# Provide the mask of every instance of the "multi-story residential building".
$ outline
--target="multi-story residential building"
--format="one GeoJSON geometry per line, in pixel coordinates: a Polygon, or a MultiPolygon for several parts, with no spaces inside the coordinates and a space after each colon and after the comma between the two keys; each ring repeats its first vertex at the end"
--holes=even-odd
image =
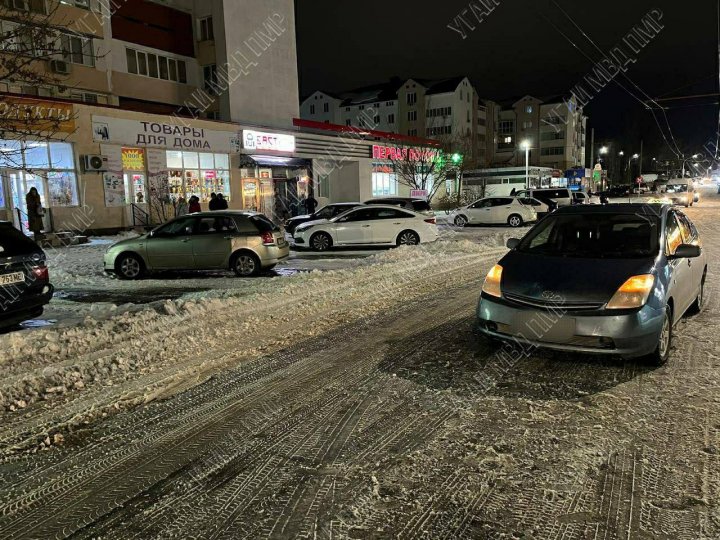
{"type": "MultiPolygon", "coordinates": [[[[40,82],[20,83],[0,62],[0,219],[13,221],[18,228],[26,227],[25,194],[34,186],[42,199],[46,231],[70,229],[111,231],[154,223],[170,218],[179,199],[196,196],[205,209],[212,193],[223,193],[233,209],[256,209],[279,221],[299,210],[302,199],[311,193],[321,202],[365,200],[375,195],[409,195],[409,188],[400,184],[389,157],[403,148],[435,146],[435,142],[342,124],[354,112],[336,110],[339,100],[329,95],[318,96],[316,110],[325,115],[319,123],[300,120],[293,0],[4,0],[0,5],[1,53],[33,62],[40,82]],[[23,24],[36,26],[46,22],[58,47],[50,57],[43,57],[29,36],[37,33],[16,30],[23,24]],[[24,124],[24,132],[11,129],[24,124]]],[[[382,127],[396,123],[397,93],[369,92],[348,105],[357,114],[369,99],[382,102],[362,121],[382,127]]]]}
{"type": "Polygon", "coordinates": [[[303,101],[300,108],[301,118],[310,120],[364,128],[371,128],[414,137],[422,137],[448,142],[470,153],[470,157],[483,164],[486,153],[486,108],[480,104],[477,92],[467,77],[437,80],[411,79],[405,81],[395,79],[385,84],[362,88],[334,95],[324,92],[317,91],[303,101]]]}
{"type": "MultiPolygon", "coordinates": [[[[298,116],[298,83],[294,15],[294,4],[292,0],[130,0],[15,0],[0,6],[0,32],[8,35],[17,26],[19,17],[26,9],[35,12],[40,23],[57,28],[59,39],[53,58],[38,63],[39,68],[60,77],[62,85],[48,78],[48,84],[25,85],[0,80],[0,92],[58,98],[118,106],[126,110],[287,126],[298,116]]],[[[5,50],[13,51],[13,44],[6,41],[5,50]]]]}
{"type": "Polygon", "coordinates": [[[546,167],[563,171],[576,167],[585,167],[585,155],[587,120],[581,108],[575,106],[573,100],[565,101],[559,97],[542,100],[529,95],[504,106],[494,102],[486,102],[495,140],[488,141],[487,150],[490,164],[497,167],[516,166],[524,166],[526,157],[523,144],[527,143],[530,148],[530,165],[536,167],[546,167]]]}

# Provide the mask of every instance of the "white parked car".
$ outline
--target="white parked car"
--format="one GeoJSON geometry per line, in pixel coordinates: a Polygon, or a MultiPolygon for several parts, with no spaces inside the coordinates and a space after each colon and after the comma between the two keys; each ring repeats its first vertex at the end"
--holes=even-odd
{"type": "Polygon", "coordinates": [[[435,217],[430,217],[389,205],[361,206],[328,220],[308,222],[297,227],[294,236],[296,247],[308,247],[316,251],[325,251],[335,246],[386,246],[414,245],[435,241],[439,237],[435,217]]]}
{"type": "Polygon", "coordinates": [[[451,219],[454,224],[461,227],[470,224],[506,224],[512,227],[519,227],[527,223],[537,221],[537,212],[532,204],[524,204],[522,199],[514,197],[491,197],[483,199],[454,211],[451,215],[451,219]]]}

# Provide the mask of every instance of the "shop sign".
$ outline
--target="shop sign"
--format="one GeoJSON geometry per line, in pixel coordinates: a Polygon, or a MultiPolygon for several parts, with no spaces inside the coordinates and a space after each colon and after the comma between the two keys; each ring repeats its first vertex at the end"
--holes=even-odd
{"type": "Polygon", "coordinates": [[[37,132],[60,132],[71,133],[75,131],[75,125],[74,110],[72,104],[15,97],[4,96],[0,98],[0,119],[7,125],[18,130],[37,132]]]}
{"type": "Polygon", "coordinates": [[[410,195],[413,198],[424,199],[428,197],[428,190],[411,190],[410,195]]]}
{"type": "Polygon", "coordinates": [[[291,153],[295,151],[295,137],[291,135],[262,132],[250,130],[243,130],[243,147],[247,150],[259,150],[266,151],[287,152],[291,153]]]}
{"type": "Polygon", "coordinates": [[[160,147],[170,149],[222,153],[233,153],[238,149],[232,140],[237,138],[234,132],[213,130],[183,125],[183,119],[178,119],[177,123],[169,123],[129,120],[93,115],[92,120],[93,139],[97,142],[112,142],[137,146],[160,147]]]}
{"type": "Polygon", "coordinates": [[[145,171],[145,164],[144,153],[142,149],[134,148],[122,148],[122,164],[123,170],[130,171],[145,171]]]}
{"type": "Polygon", "coordinates": [[[383,160],[404,161],[433,161],[437,158],[439,154],[438,150],[423,148],[392,147],[388,146],[373,145],[372,150],[372,155],[373,159],[383,160]]]}
{"type": "Polygon", "coordinates": [[[272,170],[270,169],[260,169],[259,172],[259,178],[264,179],[271,179],[272,177],[272,170]]]}

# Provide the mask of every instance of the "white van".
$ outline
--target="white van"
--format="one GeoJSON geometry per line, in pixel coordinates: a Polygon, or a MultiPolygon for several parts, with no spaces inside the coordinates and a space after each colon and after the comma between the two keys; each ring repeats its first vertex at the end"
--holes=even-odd
{"type": "Polygon", "coordinates": [[[515,196],[519,198],[534,198],[546,203],[551,202],[551,206],[561,207],[570,206],[573,204],[573,198],[571,192],[568,188],[546,188],[542,189],[533,189],[523,190],[516,193],[515,196]]]}

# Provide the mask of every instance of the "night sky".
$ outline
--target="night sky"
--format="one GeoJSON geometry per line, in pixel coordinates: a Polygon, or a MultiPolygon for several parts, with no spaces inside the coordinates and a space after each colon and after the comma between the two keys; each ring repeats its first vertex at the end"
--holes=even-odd
{"type": "MultiPolygon", "coordinates": [[[[531,93],[539,97],[568,93],[592,68],[594,64],[561,35],[561,31],[597,62],[601,55],[551,0],[497,0],[500,6],[479,26],[469,13],[467,18],[477,27],[466,39],[447,27],[469,3],[459,0],[296,0],[301,95],[305,97],[317,89],[338,91],[384,81],[392,77],[440,78],[468,74],[481,96],[501,101],[531,93]]],[[[717,0],[690,0],[683,2],[664,0],[555,0],[604,52],[612,48],[652,9],[662,10],[664,29],[636,56],[637,60],[626,74],[652,98],[718,92],[717,0]]],[[[612,82],[585,108],[599,143],[606,140],[628,152],[637,152],[643,138],[647,155],[672,156],[652,116],[641,104],[612,82]]],[[[695,153],[715,134],[718,118],[717,97],[664,103],[673,133],[682,152],[695,153]]],[[[642,93],[621,76],[616,79],[644,100],[642,93]]],[[[664,117],[657,115],[665,129],[664,117]]]]}

